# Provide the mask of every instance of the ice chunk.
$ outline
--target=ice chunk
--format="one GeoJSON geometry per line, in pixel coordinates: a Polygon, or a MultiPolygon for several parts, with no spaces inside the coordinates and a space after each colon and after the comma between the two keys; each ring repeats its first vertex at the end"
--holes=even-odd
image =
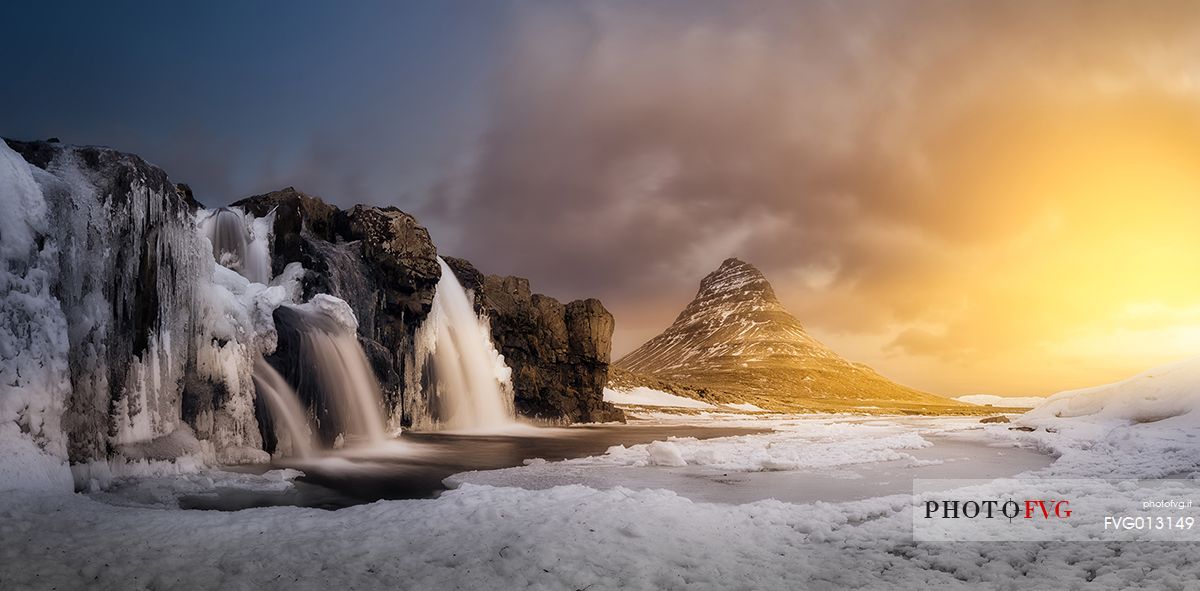
{"type": "Polygon", "coordinates": [[[647,449],[651,464],[661,466],[683,466],[687,464],[677,446],[671,442],[656,441],[648,444],[647,449]]]}

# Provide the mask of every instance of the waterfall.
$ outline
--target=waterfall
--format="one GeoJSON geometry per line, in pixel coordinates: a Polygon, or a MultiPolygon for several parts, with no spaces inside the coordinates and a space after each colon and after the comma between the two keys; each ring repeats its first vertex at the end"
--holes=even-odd
{"type": "Polygon", "coordinates": [[[423,370],[423,387],[433,390],[424,394],[430,399],[433,416],[426,421],[451,430],[485,430],[512,424],[515,415],[511,382],[511,371],[493,345],[487,321],[476,314],[471,297],[464,289],[446,262],[439,257],[441,277],[437,286],[430,313],[419,330],[417,337],[417,359],[423,370]]]}
{"type": "Polygon", "coordinates": [[[387,440],[381,410],[382,397],[379,384],[356,336],[357,322],[347,303],[339,299],[319,293],[306,305],[283,305],[275,310],[274,316],[279,334],[279,345],[276,354],[288,368],[289,382],[296,385],[300,399],[311,407],[318,421],[318,430],[326,444],[334,444],[339,438],[377,443],[387,440]]]}
{"type": "Polygon", "coordinates": [[[276,428],[276,435],[279,442],[276,447],[277,451],[290,445],[291,454],[300,458],[306,458],[312,456],[313,446],[312,434],[307,421],[307,415],[301,406],[297,394],[278,372],[260,356],[255,363],[253,379],[258,394],[266,401],[271,417],[270,421],[276,428]]]}
{"type": "Polygon", "coordinates": [[[204,221],[205,231],[212,245],[214,258],[219,264],[236,271],[251,281],[266,284],[271,281],[271,271],[268,238],[270,224],[254,223],[252,228],[248,228],[246,221],[241,213],[235,209],[219,208],[204,221]]]}

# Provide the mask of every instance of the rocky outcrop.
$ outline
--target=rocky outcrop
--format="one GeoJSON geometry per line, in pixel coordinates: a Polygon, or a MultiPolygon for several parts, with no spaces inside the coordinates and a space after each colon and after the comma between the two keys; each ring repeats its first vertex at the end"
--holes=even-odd
{"type": "Polygon", "coordinates": [[[463,286],[476,294],[476,306],[488,316],[493,340],[513,372],[516,408],[519,414],[552,422],[595,422],[624,421],[623,413],[603,400],[603,388],[607,382],[614,318],[597,299],[575,300],[565,305],[553,298],[532,293],[527,279],[508,276],[485,276],[465,260],[443,256],[463,286]]]}
{"type": "MultiPolygon", "coordinates": [[[[273,267],[279,273],[290,262],[300,262],[308,270],[304,282],[305,300],[317,293],[328,293],[347,301],[360,321],[359,338],[380,379],[389,408],[401,408],[400,416],[393,418],[404,426],[412,423],[412,411],[425,406],[403,399],[404,389],[416,390],[422,376],[413,375],[413,335],[429,312],[440,272],[436,250],[424,228],[411,216],[395,208],[378,208],[359,205],[343,211],[290,187],[282,190],[248,198],[233,204],[258,217],[274,212],[273,267]]],[[[581,300],[564,305],[546,296],[531,293],[527,279],[515,277],[486,276],[464,259],[443,257],[464,287],[476,293],[476,308],[490,318],[493,341],[512,369],[517,411],[521,415],[556,422],[624,420],[621,412],[602,400],[610,356],[613,318],[598,300],[581,300]]],[[[285,375],[293,368],[279,367],[285,375]]],[[[272,362],[282,366],[282,359],[274,358],[272,362]]]]}

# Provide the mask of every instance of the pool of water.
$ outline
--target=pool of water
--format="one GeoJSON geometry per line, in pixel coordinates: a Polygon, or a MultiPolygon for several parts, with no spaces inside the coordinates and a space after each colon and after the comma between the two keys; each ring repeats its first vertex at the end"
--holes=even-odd
{"type": "Polygon", "coordinates": [[[310,461],[284,461],[271,465],[230,467],[226,470],[261,473],[274,468],[297,468],[305,473],[291,489],[283,492],[236,489],[218,489],[215,494],[183,496],[179,500],[180,507],[188,509],[236,510],[254,507],[288,505],[334,509],[386,499],[430,498],[445,490],[444,479],[454,474],[469,471],[502,469],[521,465],[528,458],[541,458],[551,461],[602,454],[611,446],[640,444],[675,437],[715,438],[766,432],[770,429],[742,427],[668,425],[622,425],[615,424],[549,428],[529,427],[498,435],[405,432],[397,441],[381,448],[341,450],[310,461]]]}
{"type": "Polygon", "coordinates": [[[822,469],[788,471],[732,472],[702,466],[660,467],[552,465],[459,474],[452,478],[454,482],[539,489],[568,484],[578,484],[601,489],[616,487],[671,490],[694,501],[732,503],[744,503],[770,499],[798,503],[822,501],[841,502],[912,492],[913,479],[980,479],[1003,478],[1046,467],[1054,461],[1052,457],[1034,450],[1007,445],[997,446],[978,441],[926,435],[932,446],[920,449],[904,450],[912,459],[854,464],[822,469]]]}

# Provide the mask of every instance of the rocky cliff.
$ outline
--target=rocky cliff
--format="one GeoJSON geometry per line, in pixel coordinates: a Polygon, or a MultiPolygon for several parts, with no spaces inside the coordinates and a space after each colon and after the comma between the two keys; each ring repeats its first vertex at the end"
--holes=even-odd
{"type": "MultiPolygon", "coordinates": [[[[396,209],[359,206],[343,211],[292,188],[244,199],[234,204],[259,217],[274,213],[273,266],[278,273],[290,262],[300,262],[309,270],[303,282],[306,299],[314,293],[329,293],[348,302],[359,319],[359,338],[378,373],[389,407],[402,410],[392,421],[406,426],[412,424],[413,414],[428,407],[421,401],[403,398],[418,390],[422,376],[414,375],[413,334],[429,312],[440,273],[436,251],[427,231],[413,217],[396,209]]],[[[622,420],[622,413],[601,400],[608,369],[614,320],[598,300],[583,300],[564,305],[550,297],[531,293],[527,279],[483,275],[466,260],[444,257],[463,285],[475,293],[477,308],[489,316],[493,339],[512,371],[518,414],[554,422],[578,422],[622,420]]]]}
{"type": "MultiPolygon", "coordinates": [[[[359,338],[381,383],[393,424],[406,423],[404,393],[412,391],[411,337],[430,309],[441,271],[429,233],[411,216],[394,208],[356,207],[343,211],[291,188],[249,198],[237,204],[271,228],[275,285],[269,287],[215,263],[211,243],[198,231],[209,219],[186,186],[173,183],[165,172],[137,156],[102,147],[4,140],[0,149],[0,315],[0,437],[8,443],[33,446],[34,453],[77,464],[77,484],[87,487],[89,463],[114,457],[166,459],[189,453],[227,463],[264,461],[275,442],[264,422],[252,377],[256,359],[277,350],[280,337],[272,314],[284,302],[304,301],[321,292],[344,298],[357,317],[359,338]]],[[[612,319],[597,301],[574,302],[566,306],[529,293],[528,284],[510,277],[524,287],[513,292],[507,309],[488,303],[494,315],[493,331],[516,376],[518,408],[525,414],[555,421],[599,420],[617,417],[600,400],[606,378],[612,319]]],[[[480,275],[477,282],[497,303],[507,289],[480,275]]]]}
{"type": "Polygon", "coordinates": [[[466,260],[443,256],[464,287],[476,293],[476,306],[489,317],[493,339],[512,370],[518,414],[556,422],[595,422],[624,421],[624,413],[603,400],[603,389],[607,381],[614,319],[598,299],[575,300],[565,305],[548,296],[532,293],[528,281],[520,277],[484,275],[466,260]]]}

